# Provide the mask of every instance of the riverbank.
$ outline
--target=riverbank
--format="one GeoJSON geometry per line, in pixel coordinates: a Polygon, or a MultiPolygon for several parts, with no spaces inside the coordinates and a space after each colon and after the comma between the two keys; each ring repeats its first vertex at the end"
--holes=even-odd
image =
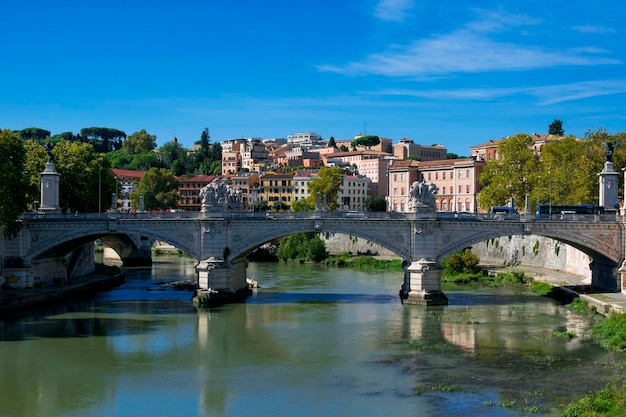
{"type": "Polygon", "coordinates": [[[607,317],[612,313],[622,313],[626,312],[626,294],[609,292],[595,292],[592,288],[588,280],[580,276],[559,271],[531,266],[521,265],[514,267],[505,267],[493,265],[482,265],[481,267],[493,273],[504,272],[509,272],[512,270],[521,270],[531,277],[534,281],[546,283],[554,287],[558,287],[560,291],[568,292],[575,297],[578,297],[599,313],[607,317]]]}
{"type": "Polygon", "coordinates": [[[124,272],[119,270],[115,273],[106,273],[101,271],[82,277],[77,277],[66,283],[54,285],[44,288],[36,288],[16,289],[5,286],[0,290],[0,316],[27,308],[37,306],[46,305],[69,298],[86,294],[92,294],[99,291],[104,291],[114,287],[120,284],[124,281],[124,272]]]}

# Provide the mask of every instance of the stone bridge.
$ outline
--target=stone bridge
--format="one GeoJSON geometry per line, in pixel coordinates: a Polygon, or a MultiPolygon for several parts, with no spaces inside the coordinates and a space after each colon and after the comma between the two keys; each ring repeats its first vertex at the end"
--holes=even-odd
{"type": "Polygon", "coordinates": [[[22,231],[12,239],[2,241],[4,277],[12,276],[29,285],[42,280],[67,279],[80,273],[80,257],[93,248],[93,242],[99,239],[118,253],[126,266],[150,265],[152,244],[157,240],[166,242],[178,248],[197,260],[199,297],[234,299],[249,292],[246,277],[246,255],[263,244],[277,238],[300,232],[340,233],[361,238],[383,246],[403,258],[404,280],[400,293],[405,302],[432,305],[448,303],[441,289],[439,262],[449,255],[476,243],[503,236],[522,235],[546,236],[577,248],[591,257],[592,286],[611,291],[621,291],[624,256],[624,223],[613,218],[608,220],[593,216],[572,221],[539,221],[531,217],[500,220],[488,216],[444,217],[434,212],[420,213],[354,213],[317,211],[305,213],[157,213],[58,214],[24,216],[22,231]]]}

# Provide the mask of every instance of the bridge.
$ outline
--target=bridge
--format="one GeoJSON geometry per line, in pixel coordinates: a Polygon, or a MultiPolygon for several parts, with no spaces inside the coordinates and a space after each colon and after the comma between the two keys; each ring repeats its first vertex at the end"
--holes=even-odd
{"type": "Polygon", "coordinates": [[[41,281],[66,280],[84,270],[84,259],[93,253],[93,242],[98,240],[118,253],[126,266],[149,265],[151,261],[151,246],[156,241],[164,241],[180,249],[197,261],[198,285],[197,298],[201,300],[238,298],[247,295],[246,255],[265,243],[281,237],[300,232],[339,233],[361,238],[387,248],[403,260],[404,277],[400,292],[403,302],[430,305],[447,304],[447,298],[441,290],[439,262],[447,256],[476,243],[499,237],[517,235],[534,235],[552,238],[581,250],[593,260],[590,265],[593,286],[607,291],[621,291],[624,273],[625,245],[624,223],[621,218],[592,216],[568,220],[536,220],[531,216],[503,220],[489,216],[472,215],[465,217],[454,217],[429,210],[410,213],[353,213],[320,211],[311,212],[261,213],[237,212],[132,213],[78,214],[33,214],[22,216],[22,230],[13,238],[0,241],[3,252],[3,275],[30,287],[41,281]]]}

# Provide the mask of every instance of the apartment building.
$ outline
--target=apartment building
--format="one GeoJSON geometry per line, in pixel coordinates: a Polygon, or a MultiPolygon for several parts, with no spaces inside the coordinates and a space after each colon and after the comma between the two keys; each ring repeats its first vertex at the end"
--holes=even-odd
{"type": "Polygon", "coordinates": [[[340,152],[323,156],[326,166],[336,165],[350,167],[354,167],[356,172],[360,175],[365,176],[371,179],[371,183],[370,194],[375,195],[387,196],[387,170],[393,157],[387,153],[375,151],[362,151],[340,152]]]}
{"type": "Polygon", "coordinates": [[[346,211],[361,211],[365,209],[365,200],[370,194],[371,179],[364,176],[356,175],[344,175],[340,192],[338,196],[339,206],[339,210],[346,211]]]}
{"type": "Polygon", "coordinates": [[[414,160],[393,160],[388,169],[388,175],[389,189],[387,195],[387,211],[405,212],[409,198],[409,191],[413,182],[421,180],[419,168],[419,162],[414,160]]]}
{"type": "Polygon", "coordinates": [[[248,210],[252,204],[261,200],[260,185],[260,178],[258,173],[254,172],[249,172],[247,173],[241,173],[232,177],[231,182],[231,187],[241,191],[241,202],[243,210],[248,210]]]}
{"type": "Polygon", "coordinates": [[[219,177],[207,175],[198,175],[191,177],[179,177],[180,186],[178,190],[178,208],[187,211],[200,211],[201,209],[202,202],[199,196],[200,190],[205,186],[217,179],[229,182],[229,177],[219,177]]]}
{"type": "Polygon", "coordinates": [[[417,158],[421,161],[444,160],[447,158],[447,149],[441,145],[437,145],[427,146],[415,144],[413,140],[409,138],[402,138],[397,144],[393,146],[393,153],[396,158],[403,160],[412,157],[417,158]]]}
{"type": "Polygon", "coordinates": [[[294,200],[294,190],[293,186],[294,178],[294,173],[269,173],[260,176],[260,180],[261,200],[267,202],[270,207],[280,201],[285,204],[290,208],[294,200]]]}
{"type": "Polygon", "coordinates": [[[132,205],[130,197],[130,194],[135,191],[145,171],[122,169],[110,169],[110,172],[116,180],[116,184],[119,188],[119,195],[116,196],[119,203],[118,210],[125,212],[132,211],[132,205]]]}
{"type": "Polygon", "coordinates": [[[439,189],[436,199],[436,204],[437,210],[444,211],[452,211],[478,213],[479,211],[476,196],[480,190],[480,186],[478,178],[484,167],[485,161],[468,158],[458,159],[439,161],[428,161],[420,163],[419,168],[421,176],[426,183],[433,183],[437,185],[439,189]]]}

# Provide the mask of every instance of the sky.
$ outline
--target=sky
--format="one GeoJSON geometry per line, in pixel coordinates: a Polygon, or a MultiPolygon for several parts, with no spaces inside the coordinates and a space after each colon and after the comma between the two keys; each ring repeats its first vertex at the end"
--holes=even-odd
{"type": "Polygon", "coordinates": [[[609,134],[626,132],[626,2],[610,0],[485,1],[353,0],[198,0],[18,1],[0,0],[0,128],[16,130],[35,126],[56,134],[88,127],[110,127],[130,134],[143,129],[156,136],[159,146],[175,138],[190,148],[208,127],[213,143],[234,138],[285,138],[294,132],[316,132],[324,138],[347,139],[362,134],[391,138],[394,142],[407,137],[422,145],[441,144],[457,155],[469,155],[469,146],[519,133],[547,133],[551,121],[561,119],[566,134],[582,137],[589,131],[605,128],[609,134]]]}

